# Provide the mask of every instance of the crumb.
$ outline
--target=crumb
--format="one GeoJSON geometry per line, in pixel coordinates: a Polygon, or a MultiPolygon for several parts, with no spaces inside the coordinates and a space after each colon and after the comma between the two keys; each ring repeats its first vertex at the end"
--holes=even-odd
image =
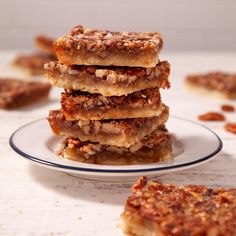
{"type": "Polygon", "coordinates": [[[204,121],[223,121],[225,120],[225,116],[217,112],[210,112],[203,114],[199,116],[198,117],[199,120],[204,121]]]}
{"type": "Polygon", "coordinates": [[[225,104],[221,106],[221,110],[227,112],[234,112],[235,110],[234,106],[226,104],[225,104]]]}
{"type": "Polygon", "coordinates": [[[231,133],[236,134],[236,123],[226,123],[224,127],[226,131],[230,132],[231,133]]]}

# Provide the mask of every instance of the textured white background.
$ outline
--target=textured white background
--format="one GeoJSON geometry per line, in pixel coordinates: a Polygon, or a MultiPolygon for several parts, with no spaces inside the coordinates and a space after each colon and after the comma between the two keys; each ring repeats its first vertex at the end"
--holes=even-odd
{"type": "Polygon", "coordinates": [[[15,0],[0,0],[0,49],[32,49],[33,45],[32,38],[38,33],[42,32],[56,37],[65,33],[75,25],[79,23],[89,27],[96,27],[119,30],[160,31],[165,38],[165,50],[208,50],[212,51],[219,50],[236,51],[236,0],[209,0],[205,1],[187,0],[149,0],[145,1],[141,0],[122,0],[118,1],[112,0],[15,0]]]}

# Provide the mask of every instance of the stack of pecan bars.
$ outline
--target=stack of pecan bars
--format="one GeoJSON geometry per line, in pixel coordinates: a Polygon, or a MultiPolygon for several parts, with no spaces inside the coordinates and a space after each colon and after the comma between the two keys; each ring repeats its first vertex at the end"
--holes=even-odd
{"type": "Polygon", "coordinates": [[[168,78],[170,73],[170,64],[166,61],[159,61],[158,56],[163,44],[160,34],[153,32],[147,33],[117,32],[89,29],[77,26],[68,34],[56,40],[54,46],[59,61],[45,64],[46,76],[54,86],[65,88],[61,96],[61,110],[51,110],[48,118],[51,128],[56,135],[65,137],[59,154],[65,158],[72,160],[88,163],[111,165],[118,165],[137,164],[155,162],[171,159],[171,138],[165,127],[165,123],[168,119],[169,113],[168,107],[162,103],[159,88],[169,88],[168,78]]]}

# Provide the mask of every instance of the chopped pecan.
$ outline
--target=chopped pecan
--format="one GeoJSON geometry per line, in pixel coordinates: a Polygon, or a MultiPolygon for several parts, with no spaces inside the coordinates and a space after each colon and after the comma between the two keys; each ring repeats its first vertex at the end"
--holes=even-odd
{"type": "Polygon", "coordinates": [[[221,110],[227,112],[234,112],[235,110],[234,106],[226,104],[225,104],[221,106],[221,110]]]}
{"type": "Polygon", "coordinates": [[[226,123],[224,127],[226,131],[230,132],[234,134],[236,134],[236,123],[226,123]]]}
{"type": "Polygon", "coordinates": [[[223,121],[225,120],[225,116],[219,113],[215,112],[209,112],[207,113],[206,113],[202,115],[198,116],[198,119],[202,121],[223,121]]]}

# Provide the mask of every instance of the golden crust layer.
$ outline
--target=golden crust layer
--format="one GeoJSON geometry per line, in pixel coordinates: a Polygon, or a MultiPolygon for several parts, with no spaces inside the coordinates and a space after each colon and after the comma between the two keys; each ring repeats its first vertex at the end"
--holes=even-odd
{"type": "Polygon", "coordinates": [[[61,110],[51,111],[50,112],[48,119],[52,129],[55,134],[61,136],[65,136],[76,137],[83,141],[100,142],[98,143],[109,145],[113,145],[121,147],[127,147],[127,148],[141,140],[144,137],[150,134],[161,125],[163,125],[167,121],[169,114],[168,106],[167,108],[164,104],[161,114],[158,116],[147,118],[126,119],[114,120],[95,120],[85,121],[81,120],[71,121],[66,120],[61,110]]]}
{"type": "Polygon", "coordinates": [[[51,84],[36,82],[32,82],[14,79],[6,78],[1,78],[0,81],[0,108],[7,109],[12,109],[20,107],[25,105],[30,104],[48,97],[49,92],[51,88],[51,84]]]}
{"type": "Polygon", "coordinates": [[[88,163],[104,165],[124,165],[143,164],[147,163],[158,162],[171,159],[171,137],[165,129],[157,129],[149,136],[144,137],[142,140],[128,148],[107,145],[103,145],[98,143],[86,142],[82,142],[76,138],[66,138],[63,143],[63,147],[61,151],[60,150],[60,155],[67,159],[81,162],[88,163]]]}
{"type": "Polygon", "coordinates": [[[169,184],[163,184],[155,182],[147,182],[146,177],[141,177],[133,187],[132,190],[133,194],[127,200],[124,213],[122,215],[123,223],[123,228],[126,233],[138,236],[151,236],[155,235],[170,236],[168,235],[178,236],[182,235],[195,236],[203,235],[210,236],[231,236],[236,235],[236,189],[211,189],[204,186],[188,185],[190,186],[177,186],[169,184]]]}
{"type": "Polygon", "coordinates": [[[214,92],[219,94],[219,96],[223,96],[222,97],[235,99],[236,97],[236,74],[232,74],[220,72],[213,72],[209,73],[196,75],[190,75],[186,77],[186,81],[188,85],[201,91],[206,93],[207,92],[214,92]]]}
{"type": "Polygon", "coordinates": [[[61,102],[62,110],[67,120],[91,120],[114,119],[137,118],[143,118],[147,117],[156,116],[160,114],[162,110],[162,105],[159,90],[157,89],[149,89],[133,93],[126,96],[119,96],[105,97],[99,94],[91,94],[83,92],[78,91],[74,91],[71,93],[61,93],[61,102]]]}
{"type": "Polygon", "coordinates": [[[105,96],[120,96],[129,94],[138,91],[150,88],[169,88],[169,82],[168,80],[170,72],[170,64],[166,61],[162,61],[153,68],[146,69],[144,68],[113,67],[78,66],[78,65],[67,66],[62,64],[58,62],[51,62],[45,65],[46,75],[47,79],[51,81],[54,86],[60,87],[71,90],[79,90],[91,93],[99,93],[105,96]]]}
{"type": "Polygon", "coordinates": [[[72,29],[70,33],[56,40],[54,47],[57,55],[60,62],[67,65],[77,64],[82,65],[124,66],[137,67],[154,67],[158,61],[158,54],[163,45],[163,41],[159,33],[155,32],[146,32],[142,33],[128,32],[114,32],[106,30],[100,30],[84,28],[80,25],[79,25],[72,29]]]}

